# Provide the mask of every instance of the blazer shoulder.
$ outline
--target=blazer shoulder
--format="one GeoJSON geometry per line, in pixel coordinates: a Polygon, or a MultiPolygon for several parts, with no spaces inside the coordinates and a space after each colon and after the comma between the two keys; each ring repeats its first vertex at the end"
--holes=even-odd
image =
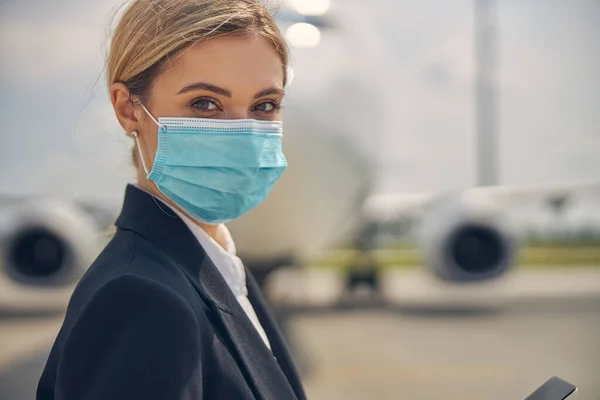
{"type": "MultiPolygon", "coordinates": [[[[172,260],[170,256],[135,232],[119,229],[78,283],[71,298],[67,312],[68,317],[78,314],[82,308],[95,299],[100,303],[122,297],[134,302],[146,297],[149,302],[155,304],[159,298],[174,306],[174,300],[183,302],[187,309],[199,311],[195,304],[195,293],[194,288],[186,276],[172,260]]],[[[157,311],[162,307],[157,307],[157,311]]]]}
{"type": "Polygon", "coordinates": [[[57,368],[56,392],[59,399],[114,399],[137,398],[151,399],[176,398],[192,375],[199,372],[200,347],[198,322],[188,304],[176,293],[167,287],[149,279],[129,274],[125,274],[107,282],[98,289],[83,307],[66,336],[57,368]]]}
{"type": "Polygon", "coordinates": [[[129,231],[117,230],[116,232],[104,247],[85,274],[83,278],[86,279],[91,275],[95,278],[106,275],[110,271],[116,274],[122,274],[128,271],[131,267],[135,259],[138,252],[139,238],[136,233],[129,231]]]}
{"type": "Polygon", "coordinates": [[[173,319],[174,315],[181,317],[188,317],[194,314],[190,306],[177,292],[166,285],[146,277],[126,272],[107,281],[94,292],[86,303],[82,312],[99,311],[108,311],[112,314],[132,314],[137,315],[145,313],[150,313],[156,316],[173,319]]]}

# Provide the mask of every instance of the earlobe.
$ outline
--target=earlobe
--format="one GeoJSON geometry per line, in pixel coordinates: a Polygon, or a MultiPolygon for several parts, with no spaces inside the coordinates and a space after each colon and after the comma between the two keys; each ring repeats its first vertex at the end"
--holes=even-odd
{"type": "Polygon", "coordinates": [[[128,88],[122,83],[118,82],[111,85],[110,92],[111,101],[117,118],[121,126],[128,134],[137,129],[139,122],[135,114],[134,106],[131,101],[130,92],[128,88]]]}

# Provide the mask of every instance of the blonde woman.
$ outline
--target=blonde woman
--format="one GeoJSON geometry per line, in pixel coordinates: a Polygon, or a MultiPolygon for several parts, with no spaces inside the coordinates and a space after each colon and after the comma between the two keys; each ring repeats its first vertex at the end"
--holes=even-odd
{"type": "Polygon", "coordinates": [[[265,399],[305,399],[293,361],[254,280],[235,253],[235,246],[224,223],[237,218],[261,202],[267,195],[287,165],[281,147],[282,127],[280,109],[284,94],[288,57],[286,44],[269,13],[255,0],[133,0],[127,7],[112,37],[107,70],[109,90],[116,117],[136,147],[137,185],[128,185],[122,211],[116,222],[117,233],[79,283],[71,299],[63,326],[56,340],[39,383],[37,395],[38,400],[265,399]]]}

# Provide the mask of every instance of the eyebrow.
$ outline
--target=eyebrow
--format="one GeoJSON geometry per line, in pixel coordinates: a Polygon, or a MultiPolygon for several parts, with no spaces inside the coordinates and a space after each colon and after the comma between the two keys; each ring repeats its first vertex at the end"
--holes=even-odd
{"type": "Polygon", "coordinates": [[[275,94],[275,95],[279,95],[284,96],[285,94],[285,90],[273,87],[261,91],[256,94],[255,94],[254,98],[256,99],[262,97],[275,94]]]}
{"type": "MultiPolygon", "coordinates": [[[[177,94],[181,94],[189,92],[195,90],[206,90],[227,97],[232,97],[232,93],[230,90],[204,82],[197,82],[188,85],[181,89],[177,94]]],[[[254,97],[255,99],[266,96],[275,94],[283,96],[285,95],[285,90],[274,87],[270,87],[272,88],[265,89],[255,94],[254,97]]]]}
{"type": "Polygon", "coordinates": [[[197,82],[186,86],[180,90],[177,94],[182,94],[190,91],[197,90],[207,90],[226,97],[231,97],[232,95],[231,91],[227,89],[223,88],[217,86],[202,82],[197,82]]]}

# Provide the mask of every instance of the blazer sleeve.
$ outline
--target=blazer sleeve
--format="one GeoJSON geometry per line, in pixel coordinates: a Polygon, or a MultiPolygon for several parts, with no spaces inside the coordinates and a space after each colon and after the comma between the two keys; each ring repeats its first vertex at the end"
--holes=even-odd
{"type": "Polygon", "coordinates": [[[184,394],[186,385],[193,376],[200,378],[200,350],[199,327],[193,311],[175,292],[155,282],[131,275],[125,275],[109,282],[99,289],[82,310],[67,336],[59,359],[56,387],[56,400],[83,400],[180,399],[184,394]]]}

